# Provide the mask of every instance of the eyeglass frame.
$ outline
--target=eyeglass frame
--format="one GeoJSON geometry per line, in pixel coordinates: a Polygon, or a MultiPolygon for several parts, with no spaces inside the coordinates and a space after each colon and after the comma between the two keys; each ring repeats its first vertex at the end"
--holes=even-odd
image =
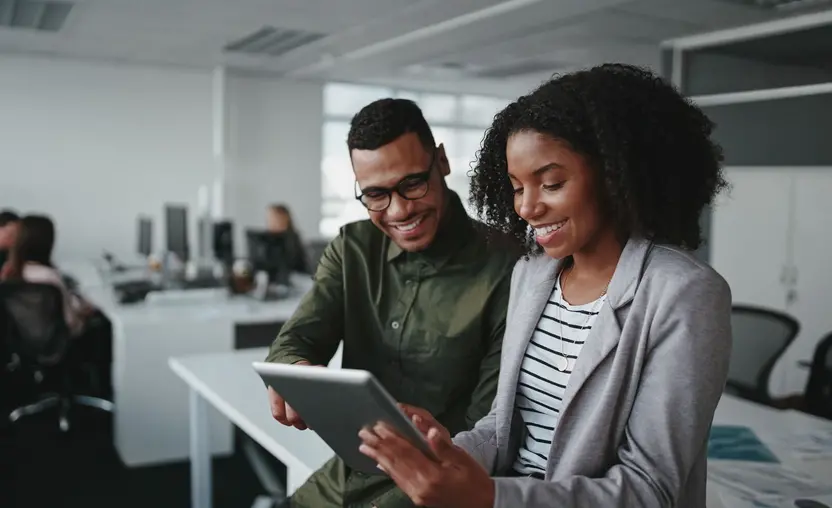
{"type": "Polygon", "coordinates": [[[379,212],[386,210],[392,202],[392,195],[395,191],[402,199],[413,201],[424,198],[430,192],[430,177],[434,169],[438,147],[433,150],[430,163],[427,170],[405,176],[391,188],[373,187],[368,188],[373,192],[384,192],[387,198],[387,203],[383,208],[377,209],[371,209],[362,199],[365,195],[367,191],[361,191],[357,179],[355,182],[355,199],[359,201],[368,211],[379,212]],[[406,181],[418,180],[425,185],[425,192],[421,196],[410,198],[400,192],[400,188],[406,181]]]}

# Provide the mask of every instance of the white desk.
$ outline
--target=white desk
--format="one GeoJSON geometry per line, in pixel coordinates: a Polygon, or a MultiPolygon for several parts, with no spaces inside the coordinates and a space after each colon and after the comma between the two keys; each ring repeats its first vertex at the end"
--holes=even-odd
{"type": "MultiPolygon", "coordinates": [[[[832,484],[832,459],[805,461],[798,459],[785,447],[782,436],[803,431],[814,430],[832,429],[832,422],[795,411],[780,411],[725,395],[721,400],[714,417],[714,425],[725,424],[746,426],[752,429],[762,442],[767,445],[783,464],[808,474],[814,478],[832,484]]],[[[708,483],[708,508],[726,508],[719,498],[719,485],[708,483]]]]}
{"type": "MultiPolygon", "coordinates": [[[[190,402],[191,432],[190,441],[192,504],[193,508],[211,508],[211,457],[208,444],[212,430],[207,424],[206,415],[211,406],[218,410],[255,441],[287,466],[287,494],[293,493],[316,470],[333,456],[333,451],[314,432],[285,427],[274,420],[270,412],[266,390],[262,381],[251,366],[252,362],[262,360],[266,354],[266,349],[251,349],[229,353],[207,354],[182,358],[170,358],[170,368],[190,387],[190,402]]],[[[338,367],[342,363],[340,347],[329,367],[338,367]]]]}
{"type": "MultiPolygon", "coordinates": [[[[260,301],[245,297],[207,299],[200,301],[141,303],[122,305],[117,302],[106,277],[94,277],[95,270],[77,262],[73,267],[61,265],[71,275],[78,273],[79,291],[99,307],[113,324],[113,388],[116,407],[114,413],[114,434],[115,446],[123,463],[129,467],[149,465],[189,459],[189,446],[188,390],[168,368],[167,358],[205,353],[234,351],[235,325],[280,322],[288,320],[296,309],[302,296],[312,285],[309,276],[292,279],[297,288],[291,297],[276,301],[260,301]]],[[[232,427],[228,419],[211,410],[209,416],[211,452],[217,454],[230,454],[233,450],[232,427]]]]}
{"type": "MultiPolygon", "coordinates": [[[[170,367],[190,388],[192,495],[192,505],[196,508],[210,508],[211,479],[210,456],[206,442],[210,433],[205,416],[209,406],[213,406],[287,466],[288,480],[287,491],[290,495],[319,467],[334,454],[331,450],[315,433],[285,427],[275,422],[270,413],[263,383],[251,367],[251,362],[261,360],[265,355],[265,350],[249,350],[170,359],[170,367]]],[[[804,462],[794,459],[775,436],[804,429],[817,429],[832,428],[832,423],[797,412],[775,410],[726,395],[720,401],[713,423],[750,426],[783,462],[816,478],[832,483],[832,460],[804,462]]],[[[708,483],[708,508],[726,508],[720,500],[718,486],[708,483]]],[[[340,356],[336,355],[331,365],[340,365],[340,356]]]]}

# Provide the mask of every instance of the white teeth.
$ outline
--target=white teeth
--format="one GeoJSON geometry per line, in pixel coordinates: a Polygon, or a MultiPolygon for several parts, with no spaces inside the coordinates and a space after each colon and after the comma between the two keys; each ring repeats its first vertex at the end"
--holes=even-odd
{"type": "Polygon", "coordinates": [[[541,237],[550,234],[555,231],[559,230],[564,225],[566,221],[565,220],[555,224],[538,228],[534,228],[536,235],[541,237]]]}
{"type": "Polygon", "coordinates": [[[423,218],[420,218],[415,221],[408,224],[395,226],[397,227],[396,228],[400,230],[405,232],[410,231],[417,227],[421,222],[423,218]]]}

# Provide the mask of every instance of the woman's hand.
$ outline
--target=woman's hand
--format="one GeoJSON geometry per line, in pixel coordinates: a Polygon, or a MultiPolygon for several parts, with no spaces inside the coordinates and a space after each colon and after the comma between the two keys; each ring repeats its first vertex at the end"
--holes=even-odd
{"type": "Polygon", "coordinates": [[[365,428],[358,434],[363,442],[359,450],[377,462],[380,469],[391,477],[416,505],[441,508],[445,507],[466,508],[492,508],[494,501],[494,484],[487,471],[464,450],[454,445],[447,434],[434,427],[427,431],[427,441],[437,460],[429,458],[385,423],[380,423],[371,428],[365,428]]]}
{"type": "Polygon", "coordinates": [[[400,408],[413,423],[422,434],[426,436],[431,428],[435,428],[445,437],[450,441],[451,437],[449,431],[434,418],[430,412],[422,408],[402,403],[397,404],[400,408]]]}

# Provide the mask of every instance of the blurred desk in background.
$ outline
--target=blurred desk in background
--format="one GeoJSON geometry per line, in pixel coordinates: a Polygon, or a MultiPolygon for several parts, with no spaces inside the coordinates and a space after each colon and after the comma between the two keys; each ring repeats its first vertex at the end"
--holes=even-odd
{"type": "MultiPolygon", "coordinates": [[[[313,286],[309,275],[292,275],[293,288],[289,296],[278,300],[262,301],[245,296],[230,296],[222,289],[198,290],[137,303],[120,304],[115,297],[112,281],[129,279],[130,273],[103,274],[91,263],[62,263],[61,268],[77,280],[79,292],[100,308],[113,324],[113,388],[116,407],[114,414],[114,432],[115,446],[124,464],[131,467],[186,460],[188,456],[188,390],[176,377],[167,365],[168,358],[204,353],[230,352],[234,350],[237,331],[243,325],[272,325],[273,331],[292,316],[303,295],[313,286]]],[[[210,419],[212,454],[228,454],[233,452],[232,427],[228,419],[215,414],[210,419]]]]}

